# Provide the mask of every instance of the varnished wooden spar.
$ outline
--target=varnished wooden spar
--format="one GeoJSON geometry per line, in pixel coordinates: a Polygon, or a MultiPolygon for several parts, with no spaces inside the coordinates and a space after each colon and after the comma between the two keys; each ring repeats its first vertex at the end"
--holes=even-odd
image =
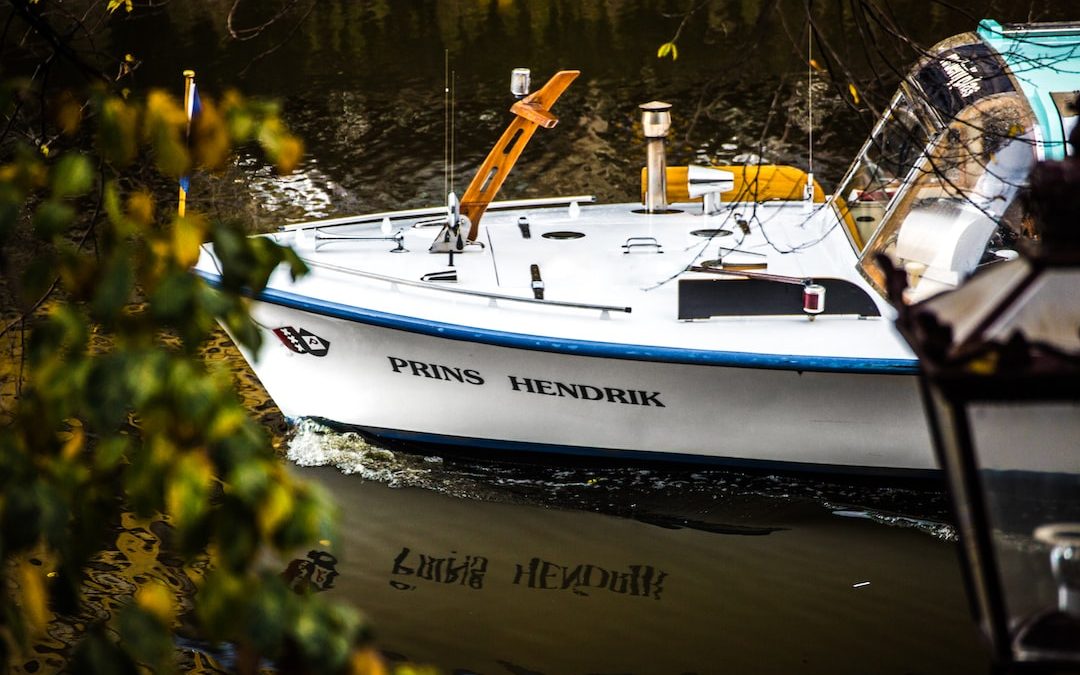
{"type": "Polygon", "coordinates": [[[485,211],[495,196],[526,145],[538,127],[551,128],[557,124],[558,118],[549,112],[551,108],[565,90],[581,72],[576,70],[565,70],[558,72],[540,89],[516,102],[510,109],[516,116],[492,149],[465,191],[461,201],[461,212],[471,223],[467,238],[472,242],[478,236],[478,224],[485,211]]]}

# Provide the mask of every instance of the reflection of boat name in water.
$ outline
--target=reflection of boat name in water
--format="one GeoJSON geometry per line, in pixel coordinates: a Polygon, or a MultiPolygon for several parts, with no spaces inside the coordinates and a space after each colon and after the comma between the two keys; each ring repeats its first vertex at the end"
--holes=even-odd
{"type": "MultiPolygon", "coordinates": [[[[624,569],[609,568],[588,563],[565,565],[533,556],[527,564],[516,563],[512,585],[541,590],[568,590],[578,596],[589,596],[588,589],[603,590],[622,595],[660,599],[667,572],[650,565],[629,565],[624,569]]],[[[488,557],[469,555],[459,558],[452,551],[450,556],[438,557],[415,552],[404,546],[394,561],[390,586],[398,590],[415,590],[417,585],[401,579],[408,576],[411,582],[418,579],[439,584],[466,586],[475,590],[482,590],[489,563],[488,557]]]]}
{"type": "MultiPolygon", "coordinates": [[[[436,583],[466,585],[473,589],[481,589],[488,564],[488,558],[481,556],[466,556],[460,559],[453,556],[447,557],[435,557],[417,553],[412,567],[404,565],[412,552],[408,547],[404,547],[395,559],[392,574],[419,579],[436,583]]],[[[390,581],[390,585],[399,590],[415,590],[415,585],[395,579],[390,581]]]]}
{"type": "MultiPolygon", "coordinates": [[[[659,398],[661,392],[573,383],[566,383],[550,380],[544,380],[514,375],[506,375],[511,389],[516,392],[629,405],[651,406],[662,408],[666,406],[659,398]]],[[[392,372],[443,381],[453,381],[475,385],[483,385],[488,382],[477,370],[401,358],[396,356],[387,356],[392,372]]]]}
{"type": "Polygon", "coordinates": [[[607,590],[614,593],[640,597],[652,597],[659,601],[667,573],[650,565],[628,565],[625,571],[604,568],[593,564],[562,565],[533,556],[527,567],[517,563],[514,584],[536,589],[551,590],[570,590],[576,595],[587,596],[585,589],[607,590]]]}

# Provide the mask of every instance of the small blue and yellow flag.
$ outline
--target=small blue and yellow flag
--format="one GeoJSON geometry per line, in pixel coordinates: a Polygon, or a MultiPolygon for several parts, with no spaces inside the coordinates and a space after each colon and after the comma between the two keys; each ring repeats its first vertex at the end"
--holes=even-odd
{"type": "MultiPolygon", "coordinates": [[[[200,116],[202,107],[195,80],[195,74],[193,70],[184,70],[183,75],[185,80],[184,99],[184,105],[187,118],[187,135],[189,144],[193,122],[200,116]]],[[[190,176],[185,175],[179,179],[179,193],[178,216],[184,217],[186,209],[186,196],[190,186],[190,176]]]]}

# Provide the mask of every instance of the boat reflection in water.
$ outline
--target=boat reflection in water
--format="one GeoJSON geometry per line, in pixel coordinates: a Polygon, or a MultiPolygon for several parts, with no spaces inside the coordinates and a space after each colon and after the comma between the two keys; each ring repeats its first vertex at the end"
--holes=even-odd
{"type": "Polygon", "coordinates": [[[378,644],[390,657],[437,665],[445,672],[478,673],[823,673],[986,672],[986,659],[968,615],[949,529],[937,520],[946,507],[941,493],[873,489],[683,468],[498,464],[395,454],[366,446],[353,434],[306,435],[302,427],[290,454],[297,463],[336,462],[339,467],[297,468],[302,475],[327,487],[342,508],[342,536],[327,551],[298,556],[298,562],[331,597],[360,607],[374,623],[378,644]],[[884,515],[897,508],[912,515],[908,519],[884,515]]]}

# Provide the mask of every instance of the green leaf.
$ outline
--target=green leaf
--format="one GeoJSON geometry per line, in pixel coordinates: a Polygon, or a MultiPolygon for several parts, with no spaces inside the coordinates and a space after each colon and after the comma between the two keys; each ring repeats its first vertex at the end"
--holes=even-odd
{"type": "Polygon", "coordinates": [[[94,315],[101,320],[115,318],[131,300],[132,292],[134,288],[134,273],[131,262],[122,255],[114,255],[104,266],[93,300],[94,315]]]}
{"type": "Polygon", "coordinates": [[[106,183],[104,194],[104,205],[105,211],[114,230],[119,237],[125,237],[134,233],[137,228],[136,224],[127,217],[122,207],[120,191],[117,185],[113,180],[106,183]]]}
{"type": "Polygon", "coordinates": [[[10,487],[5,496],[4,507],[0,513],[0,522],[4,536],[5,550],[15,551],[29,547],[37,541],[41,533],[41,513],[38,508],[38,502],[33,483],[16,483],[10,487]]]}
{"type": "Polygon", "coordinates": [[[96,469],[100,471],[111,471],[120,465],[130,451],[131,443],[129,437],[116,435],[105,438],[99,442],[93,447],[94,464],[96,469]]]}
{"type": "Polygon", "coordinates": [[[111,673],[117,675],[139,675],[139,670],[131,656],[108,637],[104,625],[99,623],[94,625],[87,636],[82,639],[76,647],[70,667],[72,672],[93,673],[111,673]]]}
{"type": "Polygon", "coordinates": [[[332,606],[314,599],[301,605],[299,616],[292,622],[291,626],[295,639],[307,657],[328,671],[341,669],[357,639],[360,631],[360,617],[354,610],[341,606],[332,606]]]}
{"type": "Polygon", "coordinates": [[[97,148],[104,160],[118,167],[125,167],[134,160],[138,147],[136,135],[138,127],[138,111],[118,98],[111,97],[99,99],[97,148]]]}
{"type": "Polygon", "coordinates": [[[228,475],[228,483],[234,494],[238,499],[250,504],[256,504],[259,497],[266,489],[269,483],[269,477],[263,464],[255,460],[238,463],[228,475]]]}
{"type": "Polygon", "coordinates": [[[174,466],[166,485],[166,502],[169,514],[179,528],[184,528],[194,523],[205,514],[209,505],[209,499],[214,469],[204,454],[196,452],[191,452],[183,456],[174,466]]]}
{"type": "Polygon", "coordinates": [[[197,277],[184,271],[177,270],[166,275],[159,283],[150,298],[150,304],[151,310],[155,316],[170,325],[183,323],[185,318],[191,316],[197,277]]]}
{"type": "Polygon", "coordinates": [[[67,230],[73,222],[75,217],[75,211],[70,205],[51,199],[42,203],[35,212],[33,219],[34,234],[39,238],[47,241],[67,230]]]}
{"type": "Polygon", "coordinates": [[[15,230],[17,225],[21,209],[21,200],[17,200],[13,198],[8,198],[8,194],[9,190],[3,189],[10,186],[0,186],[0,246],[5,245],[8,239],[15,230]]]}
{"type": "Polygon", "coordinates": [[[274,541],[281,548],[288,549],[309,544],[314,541],[325,540],[336,540],[336,535],[333,520],[336,512],[333,503],[317,485],[307,484],[294,495],[295,501],[289,516],[274,535],[274,541]]]}
{"type": "Polygon", "coordinates": [[[54,199],[60,199],[66,197],[84,195],[92,186],[94,177],[92,165],[88,158],[80,154],[69,153],[62,156],[52,170],[52,190],[54,199]]]}
{"type": "Polygon", "coordinates": [[[231,337],[250,351],[257,354],[262,344],[262,337],[255,323],[246,312],[237,312],[233,311],[226,315],[223,319],[231,337]]]}
{"type": "Polygon", "coordinates": [[[252,598],[251,618],[247,627],[251,639],[260,651],[271,658],[276,657],[284,641],[285,633],[290,623],[289,608],[290,592],[278,578],[263,579],[263,592],[252,598]]]}
{"type": "Polygon", "coordinates": [[[239,633],[240,628],[237,624],[237,606],[255,595],[246,579],[227,570],[216,568],[208,574],[199,592],[200,601],[196,608],[200,624],[204,626],[209,634],[216,636],[220,639],[233,637],[239,633]]]}
{"type": "Polygon", "coordinates": [[[216,528],[216,537],[219,543],[219,562],[222,571],[236,573],[246,569],[252,560],[258,546],[257,535],[257,527],[253,513],[235,500],[228,499],[217,512],[214,524],[216,528]]]}
{"type": "Polygon", "coordinates": [[[22,286],[19,299],[24,308],[28,308],[42,297],[56,280],[56,259],[53,253],[45,253],[31,261],[27,266],[22,275],[22,286]]]}
{"type": "Polygon", "coordinates": [[[86,407],[90,425],[100,429],[117,429],[125,422],[133,394],[127,386],[126,377],[133,360],[128,354],[112,354],[97,359],[93,362],[87,375],[87,390],[94,392],[94,405],[86,407]]]}
{"type": "Polygon", "coordinates": [[[307,265],[291,247],[283,247],[283,260],[289,265],[291,278],[294,281],[306,275],[310,270],[307,265]]]}

